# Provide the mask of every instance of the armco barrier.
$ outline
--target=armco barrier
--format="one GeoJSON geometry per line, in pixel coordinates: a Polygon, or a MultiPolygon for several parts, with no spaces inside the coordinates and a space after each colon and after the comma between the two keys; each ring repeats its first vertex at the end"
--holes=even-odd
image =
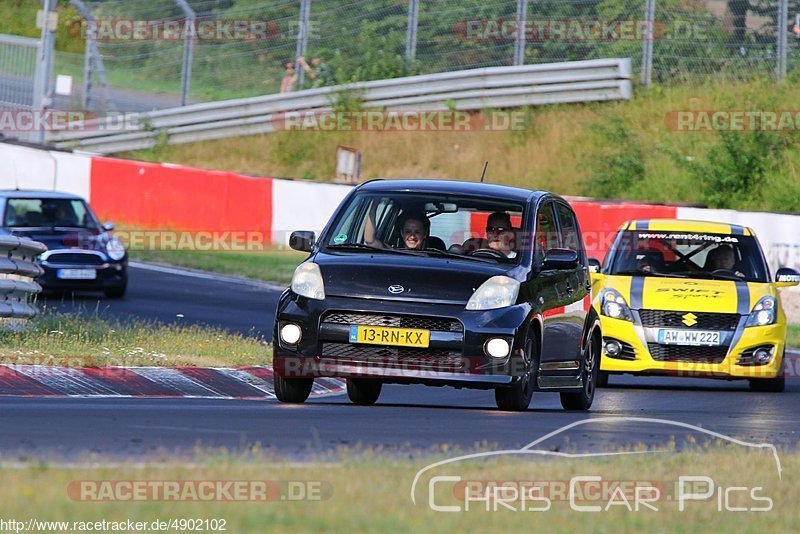
{"type": "Polygon", "coordinates": [[[41,287],[33,280],[43,272],[36,260],[37,256],[46,250],[46,246],[41,243],[25,238],[7,235],[0,235],[0,295],[2,299],[0,303],[0,317],[18,319],[34,317],[37,311],[33,303],[33,297],[41,291],[41,287]]]}
{"type": "Polygon", "coordinates": [[[555,103],[570,103],[628,99],[632,98],[631,61],[628,57],[546,64],[486,68],[373,81],[250,98],[198,104],[136,115],[138,124],[128,124],[122,132],[118,126],[118,118],[94,119],[50,135],[48,141],[62,148],[76,147],[102,154],[142,149],[154,146],[159,132],[166,132],[169,144],[183,143],[273,132],[284,127],[287,112],[330,112],[342,92],[359,98],[363,109],[402,111],[429,111],[498,109],[555,103]]]}

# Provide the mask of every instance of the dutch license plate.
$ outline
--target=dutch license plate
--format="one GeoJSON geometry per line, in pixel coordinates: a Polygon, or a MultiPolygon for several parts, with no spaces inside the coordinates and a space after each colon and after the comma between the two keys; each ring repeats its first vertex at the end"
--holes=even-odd
{"type": "Polygon", "coordinates": [[[95,269],[57,269],[57,278],[69,280],[93,280],[97,278],[97,273],[95,269]]]}
{"type": "Polygon", "coordinates": [[[722,344],[721,339],[720,332],[708,331],[676,330],[663,329],[658,330],[658,341],[660,344],[675,345],[700,346],[717,346],[722,344]]]}
{"type": "Polygon", "coordinates": [[[350,328],[349,341],[352,343],[358,343],[426,348],[429,346],[430,338],[430,331],[421,329],[411,329],[388,327],[351,325],[350,328]]]}

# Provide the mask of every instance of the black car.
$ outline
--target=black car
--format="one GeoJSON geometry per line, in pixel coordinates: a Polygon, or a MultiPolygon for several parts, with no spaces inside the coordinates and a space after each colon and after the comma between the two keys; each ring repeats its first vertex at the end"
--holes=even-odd
{"type": "Polygon", "coordinates": [[[3,233],[27,237],[45,244],[48,250],[39,256],[39,263],[45,272],[36,280],[46,292],[83,290],[104,292],[109,298],[122,298],[126,292],[128,255],[124,245],[109,233],[114,228],[112,223],[100,224],[86,201],[78,196],[66,193],[29,190],[2,190],[0,194],[0,219],[3,233]]]}
{"type": "Polygon", "coordinates": [[[499,409],[526,410],[534,390],[559,392],[565,409],[587,410],[593,401],[599,366],[601,334],[599,318],[591,302],[587,260],[577,220],[567,201],[551,193],[481,183],[423,180],[369,181],[355,188],[341,204],[317,240],[312,232],[293,232],[290,241],[292,248],[312,253],[295,271],[291,286],[281,295],[276,314],[274,342],[275,394],[280,401],[297,403],[306,401],[316,376],[346,377],[348,395],[355,404],[376,403],[383,383],[440,385],[494,390],[499,409]]]}

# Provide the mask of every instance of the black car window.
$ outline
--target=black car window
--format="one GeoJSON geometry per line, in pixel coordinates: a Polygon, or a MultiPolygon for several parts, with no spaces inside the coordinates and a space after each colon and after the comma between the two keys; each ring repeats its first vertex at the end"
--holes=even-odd
{"type": "Polygon", "coordinates": [[[39,199],[35,198],[10,198],[6,204],[3,225],[7,227],[71,227],[94,228],[98,226],[96,221],[83,200],[50,198],[39,199]]]}
{"type": "Polygon", "coordinates": [[[577,252],[582,261],[585,255],[581,240],[579,227],[575,216],[571,209],[561,203],[557,203],[556,207],[559,223],[562,247],[577,252]]]}
{"type": "Polygon", "coordinates": [[[552,202],[548,202],[539,209],[537,216],[536,235],[536,257],[539,262],[543,261],[546,251],[551,249],[560,247],[559,235],[552,202]]]}

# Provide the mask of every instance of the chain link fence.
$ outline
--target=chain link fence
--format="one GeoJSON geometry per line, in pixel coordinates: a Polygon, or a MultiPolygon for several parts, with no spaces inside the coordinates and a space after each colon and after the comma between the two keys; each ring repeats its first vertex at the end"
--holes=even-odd
{"type": "MultiPolygon", "coordinates": [[[[86,41],[86,55],[55,53],[53,74],[68,74],[73,80],[73,97],[56,99],[54,104],[98,111],[140,111],[177,106],[188,103],[246,97],[319,86],[466,69],[629,56],[643,84],[668,84],[715,78],[778,77],[797,72],[800,61],[800,29],[794,18],[800,11],[800,0],[395,0],[70,0],[70,4],[83,6],[82,16],[58,20],[69,27],[70,38],[86,41]]],[[[4,85],[15,74],[4,75],[4,85]]]]}

